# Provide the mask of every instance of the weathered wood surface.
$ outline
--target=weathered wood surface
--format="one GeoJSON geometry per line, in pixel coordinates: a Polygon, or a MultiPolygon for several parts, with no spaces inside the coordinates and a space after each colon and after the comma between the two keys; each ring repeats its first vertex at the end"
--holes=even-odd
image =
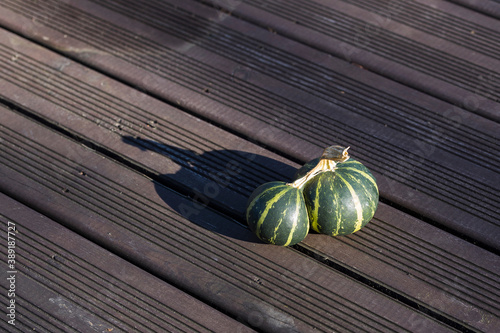
{"type": "Polygon", "coordinates": [[[495,0],[450,0],[450,2],[454,2],[458,4],[462,5],[467,8],[470,8],[474,10],[496,18],[500,18],[500,3],[495,0]]]}
{"type": "Polygon", "coordinates": [[[114,330],[178,330],[167,325],[187,325],[195,330],[322,331],[430,331],[495,332],[500,330],[499,123],[499,21],[495,18],[493,2],[475,2],[473,7],[438,1],[404,1],[397,4],[373,1],[315,1],[307,2],[259,1],[94,1],[1,1],[0,19],[0,102],[1,149],[0,190],[12,199],[2,197],[2,216],[26,228],[26,243],[19,229],[20,253],[25,271],[20,268],[20,321],[41,330],[85,329],[85,317],[114,330]],[[322,148],[333,143],[351,145],[351,152],[374,172],[379,183],[382,201],[373,221],[358,234],[336,238],[312,234],[294,248],[286,249],[262,244],[245,228],[243,214],[247,197],[256,186],[270,180],[288,180],[302,163],[319,155],[322,148]],[[94,288],[91,282],[75,292],[59,280],[71,267],[51,261],[47,240],[58,246],[69,257],[94,263],[88,274],[112,274],[108,285],[117,286],[112,298],[86,302],[82,293],[94,288]],[[141,318],[142,306],[128,316],[100,315],[97,304],[113,308],[129,288],[137,288],[161,315],[141,318]],[[50,300],[72,300],[71,306],[87,308],[84,317],[60,312],[50,300]],[[181,305],[170,306],[167,295],[178,295],[200,309],[199,313],[181,305]],[[119,276],[126,269],[151,282],[151,286],[119,276]],[[51,284],[64,288],[41,292],[29,299],[32,291],[51,284]],[[38,223],[75,241],[44,234],[38,223]],[[119,269],[113,273],[97,258],[103,255],[119,269]],[[54,276],[48,285],[40,279],[48,269],[54,276]],[[163,287],[171,294],[155,295],[154,286],[163,287]],[[45,254],[32,257],[36,245],[45,254]],[[220,317],[224,324],[212,326],[220,317]]]}
{"type": "Polygon", "coordinates": [[[123,169],[118,172],[116,163],[38,125],[31,124],[21,116],[3,109],[3,114],[8,116],[4,123],[9,128],[22,128],[29,136],[6,129],[4,147],[11,158],[2,171],[2,189],[14,198],[30,197],[34,208],[145,269],[230,314],[235,318],[266,331],[306,331],[316,329],[330,332],[339,329],[367,331],[375,330],[388,331],[410,330],[421,331],[449,331],[440,321],[413,311],[405,305],[294,250],[260,244],[248,230],[209,208],[187,220],[176,213],[191,203],[171,190],[131,170],[123,169]]]}
{"type": "MultiPolygon", "coordinates": [[[[496,168],[500,160],[497,122],[500,111],[496,96],[499,92],[499,64],[496,60],[471,51],[465,53],[470,58],[464,80],[487,80],[475,88],[451,87],[444,81],[425,76],[419,79],[414,71],[400,68],[405,77],[422,81],[432,90],[445,89],[457,100],[443,96],[438,99],[355,66],[326,52],[320,51],[264,29],[259,29],[250,23],[192,1],[137,4],[118,1],[76,2],[25,6],[21,1],[6,1],[5,6],[18,11],[4,10],[3,20],[5,24],[55,49],[142,89],[269,146],[303,162],[318,156],[322,148],[334,142],[349,145],[374,172],[380,184],[382,196],[419,214],[498,250],[500,246],[496,237],[500,232],[497,215],[500,205],[496,191],[500,186],[496,168]],[[484,109],[488,120],[454,104],[466,105],[470,98],[477,111],[484,109]],[[489,64],[487,68],[474,72],[474,56],[478,64],[489,64]],[[113,7],[113,11],[96,3],[113,7]]],[[[452,60],[445,58],[446,49],[443,55],[436,55],[438,67],[455,65],[455,69],[447,69],[446,73],[454,75],[463,69],[452,60]]],[[[386,69],[399,67],[398,60],[389,55],[381,73],[399,81],[386,69]]],[[[400,52],[420,57],[421,65],[428,62],[424,54],[407,50],[401,45],[400,52]]],[[[325,39],[320,39],[325,46],[341,43],[325,39]]],[[[366,58],[375,59],[377,55],[366,51],[366,58]]],[[[306,37],[314,33],[304,29],[306,37]]],[[[490,45],[499,45],[493,38],[490,45]]],[[[490,23],[489,29],[499,28],[490,23]]],[[[359,60],[363,67],[370,65],[359,60]]]]}
{"type": "MultiPolygon", "coordinates": [[[[85,331],[153,331],[204,332],[213,331],[222,326],[235,332],[251,331],[241,324],[218,311],[159,279],[76,234],[61,225],[9,198],[0,193],[1,214],[2,224],[8,221],[15,223],[18,237],[17,264],[21,274],[17,275],[18,279],[18,299],[21,308],[15,329],[21,332],[34,331],[68,332],[73,327],[85,331]]],[[[6,270],[1,273],[5,281],[6,270]]],[[[4,320],[1,325],[8,330],[4,320]]]]}

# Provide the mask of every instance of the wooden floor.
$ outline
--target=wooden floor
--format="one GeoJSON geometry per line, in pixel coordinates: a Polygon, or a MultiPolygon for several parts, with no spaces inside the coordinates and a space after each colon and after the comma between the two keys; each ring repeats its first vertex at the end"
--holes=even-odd
{"type": "Polygon", "coordinates": [[[145,0],[0,0],[0,183],[2,331],[13,332],[500,332],[500,2],[492,0],[145,0]],[[352,235],[336,238],[311,233],[301,244],[288,248],[263,244],[246,228],[244,214],[247,197],[261,183],[276,180],[289,181],[297,169],[332,144],[350,145],[350,154],[370,168],[378,181],[381,198],[375,217],[367,227],[352,235]]]}

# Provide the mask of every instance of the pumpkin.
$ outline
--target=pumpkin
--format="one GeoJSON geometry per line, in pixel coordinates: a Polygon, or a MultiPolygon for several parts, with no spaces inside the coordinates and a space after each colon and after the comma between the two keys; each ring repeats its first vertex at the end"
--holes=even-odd
{"type": "Polygon", "coordinates": [[[251,195],[247,203],[246,217],[249,228],[262,240],[268,243],[284,246],[297,244],[305,238],[310,228],[317,232],[333,236],[352,234],[366,225],[373,217],[378,204],[379,193],[375,178],[371,173],[362,163],[350,158],[347,152],[350,147],[332,146],[325,149],[321,157],[311,161],[298,170],[292,183],[277,181],[266,183],[258,187],[251,195]]]}
{"type": "Polygon", "coordinates": [[[251,195],[248,200],[246,213],[246,217],[249,228],[256,234],[258,238],[265,242],[277,245],[286,246],[297,244],[305,238],[309,230],[309,223],[307,210],[304,198],[301,190],[284,182],[274,181],[259,186],[251,195]]]}
{"type": "Polygon", "coordinates": [[[351,234],[361,229],[372,219],[378,205],[379,193],[375,178],[363,164],[349,157],[347,151],[350,147],[332,146],[325,149],[322,157],[311,161],[297,171],[293,185],[302,190],[308,213],[311,229],[317,232],[333,236],[351,234]]]}

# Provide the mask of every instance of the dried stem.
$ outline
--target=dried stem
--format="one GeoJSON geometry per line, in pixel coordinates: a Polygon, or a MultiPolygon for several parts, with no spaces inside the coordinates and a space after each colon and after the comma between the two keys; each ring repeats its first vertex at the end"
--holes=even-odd
{"type": "Polygon", "coordinates": [[[318,164],[312,169],[303,177],[298,179],[292,183],[286,184],[293,187],[301,189],[308,181],[317,175],[323,172],[328,171],[335,171],[337,164],[347,161],[349,158],[348,152],[347,152],[350,147],[345,148],[341,146],[330,146],[325,149],[318,164]]]}

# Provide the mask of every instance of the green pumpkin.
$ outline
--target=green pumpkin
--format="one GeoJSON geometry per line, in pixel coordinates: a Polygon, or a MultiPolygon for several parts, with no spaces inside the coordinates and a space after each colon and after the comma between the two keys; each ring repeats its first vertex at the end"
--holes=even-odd
{"type": "Polygon", "coordinates": [[[378,205],[379,193],[375,178],[365,166],[347,155],[347,148],[332,146],[330,148],[336,147],[336,157],[331,158],[332,155],[325,154],[320,158],[311,161],[298,170],[295,177],[297,186],[302,189],[308,212],[311,228],[316,232],[334,236],[351,234],[361,229],[372,219],[378,205]]]}
{"type": "Polygon", "coordinates": [[[275,181],[263,184],[254,191],[248,200],[246,213],[246,217],[249,228],[263,241],[269,243],[277,245],[286,246],[297,244],[305,238],[309,230],[309,223],[307,210],[303,195],[301,190],[284,182],[275,181]]]}

